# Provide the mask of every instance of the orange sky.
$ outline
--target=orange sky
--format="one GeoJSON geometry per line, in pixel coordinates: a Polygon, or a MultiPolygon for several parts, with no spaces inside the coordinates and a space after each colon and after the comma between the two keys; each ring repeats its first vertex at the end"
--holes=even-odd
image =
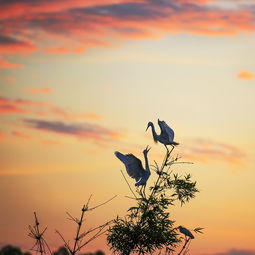
{"type": "MultiPolygon", "coordinates": [[[[123,217],[132,202],[125,197],[130,192],[119,171],[123,167],[113,154],[116,150],[126,153],[132,152],[142,159],[142,151],[148,143],[151,147],[150,162],[163,160],[164,147],[154,144],[150,132],[145,132],[148,121],[156,122],[158,118],[165,120],[175,131],[176,139],[180,144],[174,151],[174,155],[181,155],[184,161],[193,161],[194,165],[182,165],[174,170],[183,173],[191,173],[201,191],[194,200],[182,207],[178,205],[171,209],[177,224],[192,228],[200,226],[205,228],[204,235],[198,235],[190,246],[190,253],[196,255],[255,255],[255,230],[254,166],[255,160],[255,68],[255,0],[222,1],[218,0],[202,0],[198,1],[184,0],[136,1],[118,0],[76,1],[42,0],[14,0],[1,2],[0,53],[0,197],[1,201],[0,220],[0,246],[11,243],[28,251],[33,242],[27,236],[27,226],[32,223],[34,210],[44,226],[48,226],[46,237],[53,250],[63,244],[55,233],[55,228],[71,239],[75,228],[66,218],[66,210],[78,217],[83,204],[93,194],[91,206],[98,204],[113,196],[118,195],[111,203],[99,208],[88,216],[86,227],[98,225],[119,215],[123,217]]],[[[93,251],[99,248],[111,255],[104,236],[87,246],[84,251],[93,251]]],[[[150,183],[155,179],[152,174],[150,183]]]]}

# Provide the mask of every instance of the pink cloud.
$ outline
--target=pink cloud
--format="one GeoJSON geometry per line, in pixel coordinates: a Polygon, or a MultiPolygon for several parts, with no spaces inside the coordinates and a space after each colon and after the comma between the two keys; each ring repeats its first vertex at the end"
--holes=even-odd
{"type": "Polygon", "coordinates": [[[199,161],[205,163],[211,160],[215,160],[224,161],[231,164],[238,165],[243,165],[246,157],[247,156],[245,152],[236,146],[235,146],[228,144],[217,142],[210,140],[200,139],[196,139],[194,140],[193,140],[190,146],[184,148],[184,153],[182,153],[183,158],[193,161],[199,161]]]}
{"type": "MultiPolygon", "coordinates": [[[[238,5],[239,8],[233,9],[228,9],[217,6],[207,5],[212,1],[200,0],[195,2],[190,0],[166,1],[143,1],[109,0],[83,1],[79,0],[69,1],[65,0],[39,1],[36,5],[31,3],[31,1],[21,1],[15,0],[10,2],[6,1],[1,7],[1,13],[3,26],[3,30],[0,39],[0,45],[3,45],[2,52],[7,54],[27,52],[31,53],[36,50],[39,42],[41,46],[47,41],[55,41],[55,44],[48,45],[41,51],[52,54],[77,54],[85,52],[92,47],[108,47],[112,45],[118,45],[119,41],[132,40],[154,39],[166,34],[179,33],[198,34],[206,36],[232,36],[238,33],[245,32],[254,32],[255,28],[255,18],[253,6],[238,5]],[[24,38],[19,40],[15,38],[24,38]],[[50,40],[56,38],[58,40],[50,40]]],[[[213,1],[217,4],[217,0],[213,1]]]]}
{"type": "MultiPolygon", "coordinates": [[[[28,1],[24,2],[16,0],[18,1],[6,2],[2,3],[1,9],[0,18],[5,19],[15,17],[19,17],[23,16],[27,14],[28,10],[30,14],[45,13],[52,13],[61,12],[69,9],[82,8],[86,8],[95,6],[100,5],[115,4],[128,2],[131,0],[95,0],[91,1],[75,0],[69,1],[71,0],[63,0],[41,1],[36,4],[32,4],[28,1]]],[[[136,2],[144,2],[142,1],[136,0],[136,2]]]]}
{"type": "Polygon", "coordinates": [[[85,52],[85,49],[83,47],[75,48],[58,47],[54,48],[47,48],[45,51],[45,53],[52,54],[62,55],[65,54],[80,54],[85,52]]]}
{"type": "Polygon", "coordinates": [[[0,141],[4,140],[5,136],[4,133],[3,134],[0,130],[0,141]]]}
{"type": "Polygon", "coordinates": [[[0,54],[2,53],[7,54],[5,53],[12,54],[18,54],[16,53],[23,54],[27,54],[35,51],[36,49],[36,48],[35,44],[27,40],[28,41],[16,39],[15,37],[10,35],[7,33],[7,34],[3,35],[5,34],[0,35],[0,54]]]}
{"type": "Polygon", "coordinates": [[[117,139],[122,136],[121,135],[121,134],[112,130],[106,128],[102,126],[88,123],[85,122],[81,123],[73,123],[75,122],[70,123],[59,121],[50,121],[34,119],[24,119],[24,123],[25,123],[27,127],[29,127],[46,132],[54,133],[56,134],[76,137],[77,138],[79,139],[92,140],[99,143],[117,139]]]}
{"type": "Polygon", "coordinates": [[[4,59],[0,56],[0,68],[4,69],[15,68],[22,68],[23,66],[23,65],[12,63],[11,63],[4,59]]]}
{"type": "Polygon", "coordinates": [[[251,72],[243,70],[241,70],[238,75],[238,78],[246,80],[253,80],[255,79],[255,75],[251,72]]]}
{"type": "Polygon", "coordinates": [[[29,139],[33,136],[24,133],[22,132],[17,131],[13,131],[12,134],[14,136],[20,137],[25,139],[29,139]]]}
{"type": "Polygon", "coordinates": [[[4,97],[0,97],[0,114],[23,114],[21,115],[28,114],[33,115],[41,117],[54,117],[67,120],[82,120],[86,119],[93,120],[97,120],[101,119],[101,115],[91,112],[85,112],[77,113],[57,106],[51,103],[45,102],[36,101],[20,99],[9,99],[4,97]]]}
{"type": "Polygon", "coordinates": [[[12,84],[16,83],[16,78],[14,77],[7,77],[6,80],[7,82],[12,84]]]}
{"type": "Polygon", "coordinates": [[[236,249],[232,249],[230,250],[225,252],[215,253],[212,254],[212,253],[206,255],[255,255],[255,250],[246,250],[236,249]]]}
{"type": "Polygon", "coordinates": [[[32,94],[49,94],[54,92],[54,91],[53,89],[44,87],[45,88],[39,88],[33,87],[35,88],[27,88],[26,91],[27,93],[32,94]]]}

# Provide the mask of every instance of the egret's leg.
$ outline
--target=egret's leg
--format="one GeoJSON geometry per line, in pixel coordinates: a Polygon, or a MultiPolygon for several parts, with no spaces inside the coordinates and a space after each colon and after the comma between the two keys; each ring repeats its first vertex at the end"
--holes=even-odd
{"type": "Polygon", "coordinates": [[[164,144],[165,147],[167,151],[167,154],[169,154],[169,150],[167,146],[167,145],[164,144]]]}
{"type": "Polygon", "coordinates": [[[141,186],[140,191],[140,192],[142,195],[143,197],[143,186],[141,186]]]}
{"type": "Polygon", "coordinates": [[[146,187],[146,183],[143,188],[143,193],[145,199],[146,197],[145,191],[146,187]]]}

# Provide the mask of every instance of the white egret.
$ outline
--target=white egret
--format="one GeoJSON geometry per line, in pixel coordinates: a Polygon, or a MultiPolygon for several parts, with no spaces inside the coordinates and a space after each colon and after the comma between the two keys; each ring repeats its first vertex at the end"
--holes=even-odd
{"type": "Polygon", "coordinates": [[[194,239],[194,236],[189,230],[182,226],[179,226],[178,228],[181,233],[185,235],[185,236],[191,238],[189,239],[194,239]]]}
{"type": "Polygon", "coordinates": [[[126,170],[129,176],[134,179],[136,180],[135,186],[145,186],[147,182],[147,181],[151,174],[149,166],[148,159],[147,155],[150,149],[148,146],[147,146],[145,150],[143,151],[145,162],[145,170],[143,167],[140,159],[139,159],[132,154],[127,154],[125,155],[121,153],[116,151],[115,154],[117,158],[121,161],[122,161],[126,168],[126,170]]]}
{"type": "Polygon", "coordinates": [[[152,131],[153,138],[156,143],[159,141],[161,143],[166,147],[167,151],[168,151],[167,145],[171,145],[172,147],[179,144],[180,143],[175,142],[174,139],[174,131],[164,122],[166,121],[160,121],[158,118],[158,124],[161,130],[161,131],[160,135],[157,134],[155,130],[154,124],[151,122],[148,123],[146,130],[146,132],[148,128],[151,127],[152,131]]]}

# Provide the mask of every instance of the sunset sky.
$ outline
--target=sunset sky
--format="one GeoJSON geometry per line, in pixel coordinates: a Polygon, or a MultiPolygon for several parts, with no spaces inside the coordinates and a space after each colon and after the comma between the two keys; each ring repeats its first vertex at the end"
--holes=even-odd
{"type": "MultiPolygon", "coordinates": [[[[155,122],[158,132],[157,119],[165,120],[175,131],[175,140],[181,144],[174,151],[174,155],[180,155],[184,161],[193,161],[193,165],[180,165],[172,169],[180,174],[191,173],[200,191],[196,198],[182,208],[178,203],[170,212],[177,226],[182,225],[188,228],[205,227],[204,234],[196,236],[190,247],[190,255],[255,255],[255,183],[255,0],[97,0],[0,0],[0,151],[0,246],[7,244],[17,245],[26,251],[33,246],[33,240],[28,237],[28,225],[33,223],[33,211],[37,212],[42,225],[48,227],[45,238],[53,250],[63,244],[55,232],[56,228],[69,240],[74,236],[75,227],[67,218],[66,211],[78,218],[82,206],[92,193],[91,207],[117,195],[113,201],[88,214],[84,228],[99,225],[118,216],[124,216],[132,201],[126,197],[130,192],[120,172],[124,165],[112,153],[117,150],[126,153],[132,153],[143,160],[142,150],[149,144],[152,148],[148,156],[150,162],[163,160],[164,146],[153,143],[151,132],[145,130],[149,121],[155,122]]],[[[111,255],[104,236],[89,245],[84,251],[102,250],[111,255]]],[[[153,183],[156,175],[152,174],[149,183],[153,183]]]]}

